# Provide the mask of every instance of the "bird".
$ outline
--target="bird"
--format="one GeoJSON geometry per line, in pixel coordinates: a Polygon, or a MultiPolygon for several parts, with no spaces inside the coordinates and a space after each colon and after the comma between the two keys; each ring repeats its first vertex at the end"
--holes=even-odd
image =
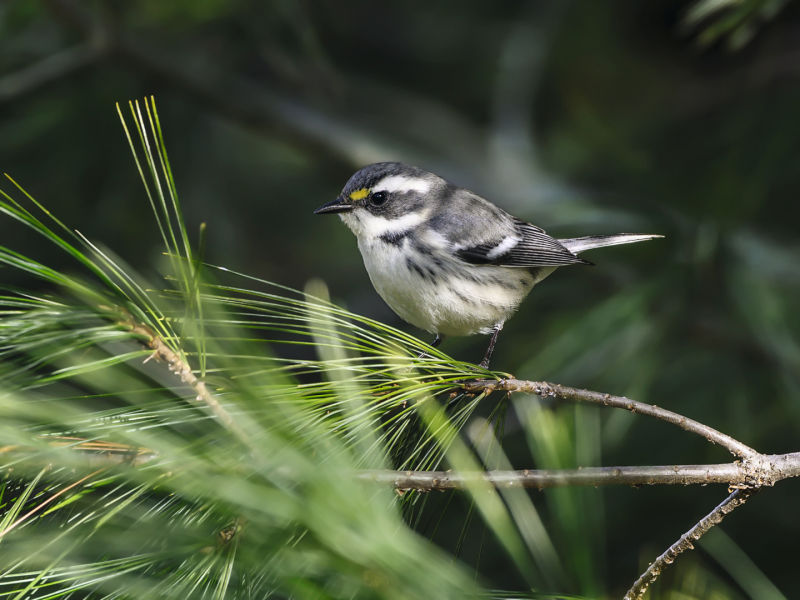
{"type": "Polygon", "coordinates": [[[556,239],[537,226],[514,216],[477,194],[423,169],[398,162],[380,162],[365,166],[351,176],[338,196],[315,210],[315,214],[337,214],[355,236],[366,270],[376,291],[394,312],[405,321],[434,335],[432,346],[437,347],[446,336],[491,335],[488,347],[479,366],[488,369],[500,331],[533,287],[561,266],[592,263],[578,256],[581,252],[602,247],[640,242],[662,237],[656,234],[635,234],[625,233],[556,239]]]}

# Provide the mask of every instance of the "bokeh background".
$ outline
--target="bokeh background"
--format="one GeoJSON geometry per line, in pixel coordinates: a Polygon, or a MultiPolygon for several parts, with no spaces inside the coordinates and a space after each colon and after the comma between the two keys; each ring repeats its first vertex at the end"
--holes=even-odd
{"type": "MultiPolygon", "coordinates": [[[[371,288],[352,235],[334,218],[313,216],[312,209],[334,197],[354,169],[377,160],[401,160],[432,170],[562,237],[625,231],[663,233],[666,240],[596,251],[589,256],[598,266],[562,269],[535,290],[501,335],[493,366],[516,375],[622,394],[670,408],[707,423],[766,453],[800,450],[800,241],[800,3],[785,1],[571,1],[443,2],[144,0],[139,2],[6,0],[0,4],[0,166],[66,222],[109,247],[146,275],[155,278],[161,246],[115,110],[115,102],[155,95],[190,231],[207,224],[206,258],[211,262],[297,288],[316,277],[326,280],[335,299],[352,310],[404,327],[371,288]]],[[[689,488],[581,490],[572,528],[553,532],[576,575],[571,592],[618,595],[637,571],[724,497],[725,489],[689,488]]],[[[700,550],[682,558],[658,589],[707,597],[797,597],[798,482],[789,481],[750,500],[700,550]]],[[[510,414],[504,444],[515,467],[726,462],[725,452],[668,426],[626,414],[555,406],[562,416],[564,453],[556,458],[532,454],[510,414]]],[[[418,528],[461,556],[495,587],[515,587],[518,577],[457,500],[435,517],[418,518],[418,528]]],[[[46,260],[56,258],[9,221],[0,222],[0,243],[46,260]]],[[[460,359],[480,359],[486,339],[447,339],[443,349],[460,359]]],[[[558,496],[534,495],[545,519],[558,511],[558,496]]]]}

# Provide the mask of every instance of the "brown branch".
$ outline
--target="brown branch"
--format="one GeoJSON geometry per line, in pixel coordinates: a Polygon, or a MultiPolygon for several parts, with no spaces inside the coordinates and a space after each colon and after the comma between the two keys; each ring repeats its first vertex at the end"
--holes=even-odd
{"type": "MultiPolygon", "coordinates": [[[[358,472],[358,479],[391,486],[398,490],[437,491],[466,489],[470,483],[481,480],[499,488],[522,488],[541,489],[576,486],[647,485],[693,485],[724,484],[730,487],[753,488],[772,486],[781,480],[800,476],[800,452],[761,456],[760,460],[717,464],[589,467],[570,469],[537,470],[533,469],[466,473],[447,471],[374,470],[358,472]]],[[[150,449],[96,440],[83,441],[78,438],[59,438],[51,445],[68,448],[87,458],[90,466],[127,465],[138,467],[157,458],[158,454],[150,449]]],[[[0,447],[0,454],[27,453],[36,448],[21,446],[0,447]]]]}
{"type": "Polygon", "coordinates": [[[731,485],[744,484],[746,476],[738,463],[700,465],[595,467],[557,470],[520,470],[461,473],[450,471],[366,471],[359,474],[359,478],[378,483],[390,484],[398,490],[441,491],[467,488],[474,481],[484,481],[499,488],[531,488],[540,489],[575,486],[626,485],[662,485],[667,484],[680,485],[722,483],[731,485]]]}
{"type": "Polygon", "coordinates": [[[510,379],[464,381],[460,387],[472,393],[498,391],[533,393],[543,397],[547,396],[573,402],[586,403],[625,409],[631,412],[653,417],[678,426],[686,431],[700,435],[712,443],[720,445],[739,458],[753,460],[761,457],[760,453],[739,441],[709,426],[674,412],[652,405],[632,400],[624,397],[545,382],[510,379]]]}
{"type": "Polygon", "coordinates": [[[366,471],[359,474],[359,478],[377,483],[388,484],[399,490],[440,491],[466,488],[472,482],[481,480],[498,487],[531,488],[539,489],[574,486],[643,485],[662,485],[725,484],[731,487],[756,488],[772,486],[781,480],[800,476],[800,452],[772,455],[758,455],[756,460],[738,461],[731,463],[695,465],[589,467],[573,469],[551,470],[520,470],[461,473],[450,471],[396,471],[388,470],[366,471]]]}
{"type": "MultiPolygon", "coordinates": [[[[499,390],[510,392],[525,392],[575,402],[580,402],[620,408],[659,419],[701,436],[713,443],[721,445],[734,455],[744,460],[730,465],[716,465],[724,470],[732,466],[736,468],[737,476],[743,478],[741,482],[728,482],[738,489],[682,536],[654,561],[634,583],[625,596],[626,600],[641,599],[648,588],[668,565],[672,564],[678,555],[694,548],[693,543],[718,523],[733,510],[744,503],[754,491],[784,478],[797,476],[800,453],[771,456],[762,455],[752,448],[717,430],[679,414],[656,406],[634,401],[628,398],[544,382],[505,379],[501,380],[477,380],[463,383],[461,387],[470,392],[488,392],[499,390]]],[[[715,466],[708,465],[711,471],[715,466]]]]}
{"type": "Polygon", "coordinates": [[[205,383],[196,376],[187,362],[167,345],[149,326],[129,321],[121,324],[132,332],[145,338],[147,346],[153,350],[153,357],[167,364],[168,369],[195,392],[195,400],[206,405],[221,424],[249,446],[251,445],[248,436],[238,425],[227,410],[223,407],[214,394],[209,391],[205,383]]]}
{"type": "Polygon", "coordinates": [[[736,489],[728,497],[682,536],[654,561],[649,565],[647,569],[634,583],[625,595],[623,600],[640,600],[644,595],[647,589],[658,577],[665,567],[673,563],[676,558],[683,552],[694,548],[694,543],[698,540],[713,527],[721,522],[727,515],[738,507],[744,504],[747,500],[756,490],[752,489],[736,489]]]}
{"type": "Polygon", "coordinates": [[[103,472],[103,467],[81,478],[62,488],[45,500],[37,504],[36,506],[0,531],[0,541],[8,533],[40,511],[55,500],[70,490],[76,487],[85,481],[103,472]]]}

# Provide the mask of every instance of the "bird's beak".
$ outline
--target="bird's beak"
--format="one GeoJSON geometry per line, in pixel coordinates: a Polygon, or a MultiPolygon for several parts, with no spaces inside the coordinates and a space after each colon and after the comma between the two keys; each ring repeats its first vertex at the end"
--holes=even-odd
{"type": "Polygon", "coordinates": [[[319,214],[334,213],[347,212],[353,210],[353,205],[345,201],[342,197],[339,197],[334,200],[322,205],[314,211],[314,214],[319,214]]]}

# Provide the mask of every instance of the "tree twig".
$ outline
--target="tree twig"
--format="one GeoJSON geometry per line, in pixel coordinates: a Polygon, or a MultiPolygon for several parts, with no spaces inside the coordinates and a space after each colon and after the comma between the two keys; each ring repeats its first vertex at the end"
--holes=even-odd
{"type": "Polygon", "coordinates": [[[643,485],[660,485],[725,484],[732,487],[760,487],[771,486],[781,480],[800,476],[800,452],[775,455],[759,455],[758,460],[718,464],[689,465],[588,467],[575,469],[490,471],[473,473],[459,473],[451,471],[366,471],[360,474],[360,478],[378,483],[390,484],[397,489],[426,491],[462,489],[475,480],[483,480],[497,487],[533,488],[539,489],[574,486],[643,485]]]}
{"type": "Polygon", "coordinates": [[[0,541],[11,531],[40,511],[55,500],[70,490],[78,486],[87,480],[103,472],[105,468],[101,468],[81,478],[62,488],[57,492],[48,497],[47,499],[38,503],[30,510],[18,518],[12,523],[8,524],[4,529],[0,531],[0,541]]]}
{"type": "Polygon", "coordinates": [[[462,382],[462,388],[470,392],[482,392],[501,391],[530,393],[545,397],[553,397],[568,401],[593,404],[625,409],[631,412],[653,417],[677,426],[686,431],[700,435],[712,443],[720,445],[737,457],[748,460],[757,460],[762,456],[756,450],[731,437],[711,427],[682,415],[657,406],[635,401],[629,398],[551,383],[514,379],[509,378],[496,380],[477,380],[462,382]]]}
{"type": "Polygon", "coordinates": [[[728,514],[747,500],[753,492],[766,485],[775,485],[776,475],[787,462],[793,463],[781,478],[798,475],[798,453],[770,457],[762,454],[732,437],[706,425],[674,412],[655,406],[635,401],[628,398],[544,382],[527,381],[514,379],[480,380],[464,382],[461,387],[470,392],[489,392],[497,390],[532,393],[544,397],[548,396],[574,402],[580,402],[620,408],[659,419],[701,436],[713,443],[721,445],[734,455],[744,460],[733,465],[716,465],[725,469],[731,466],[737,467],[737,476],[744,476],[742,483],[731,483],[737,488],[726,499],[682,536],[654,561],[634,583],[625,596],[625,600],[639,600],[667,566],[673,563],[676,557],[687,550],[693,549],[693,543],[723,519],[728,514]]]}
{"type": "Polygon", "coordinates": [[[665,567],[673,563],[676,558],[683,552],[694,548],[694,543],[698,540],[713,527],[718,524],[729,514],[738,507],[744,504],[747,500],[756,490],[752,489],[736,489],[727,498],[696,524],[650,564],[643,574],[637,579],[625,595],[623,600],[640,600],[644,595],[647,589],[658,577],[665,567]]]}
{"type": "Polygon", "coordinates": [[[205,383],[196,376],[188,363],[168,346],[152,329],[142,324],[130,321],[123,323],[132,333],[145,338],[147,346],[153,350],[153,357],[167,364],[168,369],[195,392],[197,401],[205,404],[216,417],[221,424],[249,446],[250,442],[249,437],[238,425],[227,410],[221,404],[214,394],[209,391],[205,383]]]}

